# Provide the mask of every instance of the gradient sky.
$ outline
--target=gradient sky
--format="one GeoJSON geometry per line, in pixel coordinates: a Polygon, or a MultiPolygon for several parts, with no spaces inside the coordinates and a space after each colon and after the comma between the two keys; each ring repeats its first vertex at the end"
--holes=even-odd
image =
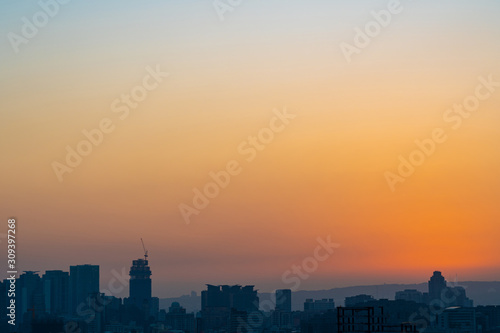
{"type": "Polygon", "coordinates": [[[142,255],[140,236],[146,241],[153,273],[153,293],[159,297],[175,296],[204,289],[204,284],[253,284],[262,291],[291,287],[280,280],[283,273],[314,253],[318,237],[330,237],[341,246],[300,285],[300,289],[319,289],[361,284],[426,282],[434,270],[441,270],[448,280],[498,280],[500,276],[500,179],[497,174],[500,167],[500,88],[455,132],[443,120],[444,111],[473,93],[480,77],[492,74],[500,82],[500,3],[495,0],[400,1],[404,10],[348,64],[339,46],[343,42],[353,43],[355,30],[373,19],[369,12],[386,8],[389,1],[266,0],[244,1],[221,21],[210,0],[156,1],[73,1],[60,7],[59,12],[16,54],[7,37],[9,31],[20,35],[24,17],[30,19],[41,9],[36,1],[5,1],[0,4],[0,74],[0,150],[0,209],[2,220],[14,215],[18,220],[18,270],[69,269],[69,265],[90,263],[101,265],[101,285],[105,288],[113,270],[121,271],[142,255]],[[243,171],[187,226],[177,208],[182,203],[191,204],[194,188],[201,188],[210,181],[209,172],[222,170],[231,159],[239,161],[243,171]],[[386,171],[396,172],[399,154],[407,157],[416,147],[414,141],[428,138],[435,127],[444,127],[449,138],[393,193],[383,177],[386,171]],[[51,166],[54,161],[64,163],[67,145],[74,147],[83,139],[82,130],[96,128],[102,118],[111,118],[116,129],[60,183],[51,166]],[[170,75],[123,121],[110,108],[112,102],[142,82],[147,66],[159,67],[170,75]],[[236,149],[243,141],[270,123],[274,109],[286,109],[297,117],[250,163],[236,149]]]}

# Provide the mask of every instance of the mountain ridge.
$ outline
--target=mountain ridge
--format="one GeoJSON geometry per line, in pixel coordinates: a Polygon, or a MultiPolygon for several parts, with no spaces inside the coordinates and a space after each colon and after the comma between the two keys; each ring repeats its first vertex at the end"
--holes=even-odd
{"type": "MultiPolygon", "coordinates": [[[[341,287],[328,289],[316,290],[300,290],[292,293],[292,310],[303,310],[303,304],[306,299],[310,298],[314,299],[333,298],[337,307],[343,305],[345,297],[354,296],[360,294],[366,294],[371,295],[377,299],[386,299],[393,300],[395,296],[395,292],[407,289],[415,289],[423,292],[427,292],[427,282],[414,284],[391,284],[369,285],[341,287]]],[[[448,286],[461,286],[465,288],[468,297],[474,301],[474,306],[483,305],[500,305],[500,281],[465,281],[463,282],[448,282],[448,286]]],[[[187,312],[198,312],[201,308],[201,296],[184,295],[179,297],[167,298],[160,299],[160,309],[168,309],[172,302],[177,302],[182,306],[186,308],[187,312]]],[[[261,303],[266,300],[273,302],[271,293],[259,293],[259,298],[261,303]]]]}

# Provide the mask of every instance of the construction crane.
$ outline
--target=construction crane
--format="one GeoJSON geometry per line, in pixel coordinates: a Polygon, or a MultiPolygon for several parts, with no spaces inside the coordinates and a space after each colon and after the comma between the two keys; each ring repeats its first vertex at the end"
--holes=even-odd
{"type": "Polygon", "coordinates": [[[148,251],[146,249],[142,238],[141,237],[141,242],[143,247],[145,260],[147,260],[148,256],[148,251]]]}

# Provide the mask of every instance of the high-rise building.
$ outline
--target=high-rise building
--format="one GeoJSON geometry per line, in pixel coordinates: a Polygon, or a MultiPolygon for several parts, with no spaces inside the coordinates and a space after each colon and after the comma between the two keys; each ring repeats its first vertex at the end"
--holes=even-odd
{"type": "Polygon", "coordinates": [[[424,299],[423,293],[415,289],[405,289],[404,291],[400,291],[396,292],[395,296],[395,300],[398,300],[413,301],[417,303],[422,303],[424,299]]]}
{"type": "Polygon", "coordinates": [[[430,279],[428,283],[429,295],[429,302],[432,302],[434,300],[439,300],[441,299],[443,290],[446,288],[446,281],[445,279],[439,271],[435,271],[430,279]]]}
{"type": "Polygon", "coordinates": [[[276,301],[275,304],[275,310],[272,314],[272,325],[279,328],[282,331],[290,331],[292,327],[291,299],[291,289],[280,289],[275,292],[276,301]]]}
{"type": "Polygon", "coordinates": [[[99,293],[99,265],[87,265],[70,266],[69,287],[69,299],[70,313],[76,314],[80,304],[87,304],[89,295],[92,294],[99,293]]]}
{"type": "Polygon", "coordinates": [[[145,311],[145,314],[149,314],[149,310],[151,301],[152,293],[152,282],[151,277],[152,273],[148,263],[148,259],[140,259],[136,260],[133,260],[133,263],[130,269],[129,298],[129,303],[132,304],[145,311]]]}
{"type": "Polygon", "coordinates": [[[249,314],[259,309],[259,299],[257,295],[257,291],[253,289],[255,286],[248,286],[242,287],[238,285],[230,286],[226,285],[220,286],[207,285],[207,290],[201,292],[202,310],[202,331],[219,330],[231,331],[231,318],[239,318],[238,320],[245,316],[244,313],[249,314]]]}
{"type": "Polygon", "coordinates": [[[69,273],[58,270],[49,270],[51,271],[46,271],[42,278],[45,303],[46,312],[52,315],[62,315],[69,314],[69,273]]]}
{"type": "Polygon", "coordinates": [[[245,286],[243,287],[239,285],[230,286],[226,285],[219,286],[207,285],[207,290],[202,292],[202,310],[209,307],[225,307],[230,309],[233,308],[239,311],[245,311],[249,312],[257,311],[259,306],[259,299],[257,295],[257,291],[253,289],[255,286],[245,286]]]}
{"type": "Polygon", "coordinates": [[[24,322],[27,313],[30,312],[27,318],[32,318],[42,314],[45,310],[45,306],[43,292],[43,287],[41,279],[37,271],[25,271],[18,279],[16,284],[16,302],[18,302],[17,309],[18,313],[21,314],[19,322],[24,322]]]}
{"type": "Polygon", "coordinates": [[[285,312],[291,312],[291,299],[292,295],[290,289],[278,289],[280,290],[276,290],[276,302],[275,309],[278,310],[285,312]]]}

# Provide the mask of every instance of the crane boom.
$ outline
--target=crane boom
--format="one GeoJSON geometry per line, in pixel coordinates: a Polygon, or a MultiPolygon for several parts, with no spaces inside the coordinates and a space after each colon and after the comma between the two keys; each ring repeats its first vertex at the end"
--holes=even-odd
{"type": "Polygon", "coordinates": [[[145,260],[147,260],[148,256],[148,251],[146,249],[142,238],[141,237],[141,242],[143,247],[145,260]]]}

